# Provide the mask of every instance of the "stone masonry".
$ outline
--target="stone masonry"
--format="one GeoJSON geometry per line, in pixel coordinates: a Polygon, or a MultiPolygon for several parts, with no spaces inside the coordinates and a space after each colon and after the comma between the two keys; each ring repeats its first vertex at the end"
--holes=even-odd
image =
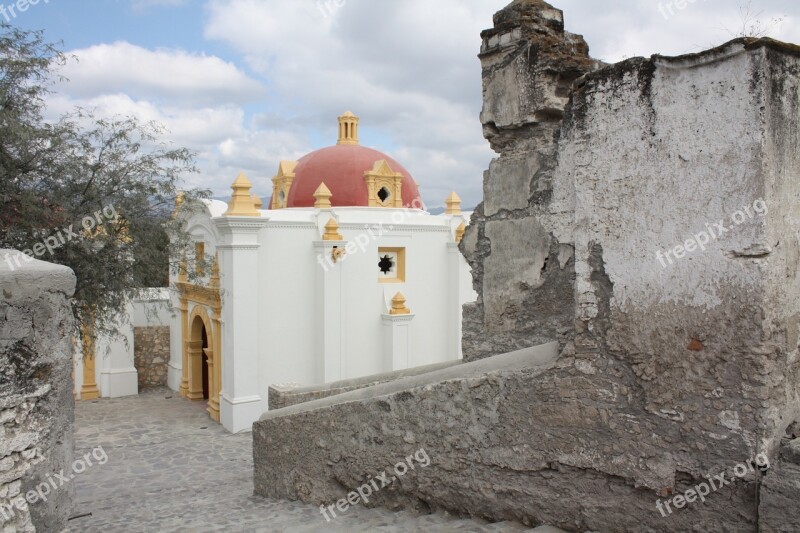
{"type": "Polygon", "coordinates": [[[167,383],[168,364],[170,355],[170,330],[168,326],[134,327],[134,365],[138,373],[138,385],[140,390],[152,387],[165,387],[167,383]]]}
{"type": "Polygon", "coordinates": [[[461,246],[473,269],[479,302],[465,309],[464,356],[487,365],[480,376],[469,363],[412,383],[402,380],[272,412],[255,424],[256,489],[259,493],[323,503],[344,478],[350,486],[373,472],[375,467],[425,442],[436,465],[395,486],[387,505],[442,509],[492,519],[552,524],[569,531],[793,531],[797,514],[793,488],[800,486],[789,434],[800,413],[800,270],[800,47],[765,39],[740,39],[711,50],[688,56],[636,58],[605,67],[590,59],[583,39],[563,31],[562,13],[541,0],[516,0],[495,16],[495,27],[483,33],[484,134],[500,155],[486,175],[485,197],[461,246]],[[559,355],[547,364],[510,368],[502,351],[556,341],[559,355]],[[728,480],[699,501],[695,488],[719,476],[728,480]],[[297,435],[308,440],[297,454],[297,435]]]}
{"type": "Polygon", "coordinates": [[[554,232],[554,225],[569,224],[570,214],[552,209],[553,177],[557,161],[557,145],[562,117],[574,80],[602,65],[589,57],[589,49],[582,37],[565,31],[561,12],[541,2],[516,1],[495,16],[495,28],[482,32],[481,62],[483,69],[484,106],[481,116],[484,134],[493,149],[500,154],[484,174],[484,200],[476,209],[460,247],[472,268],[478,300],[463,309],[463,358],[470,360],[535,345],[555,339],[565,343],[573,337],[575,264],[572,240],[559,241],[554,232]]]}
{"type": "MultiPolygon", "coordinates": [[[[5,533],[39,531],[63,531],[66,525],[73,498],[71,486],[67,485],[51,491],[45,502],[36,496],[35,488],[63,471],[68,474],[73,452],[73,430],[74,410],[72,374],[72,352],[73,319],[69,299],[75,290],[75,276],[69,268],[29,259],[26,255],[19,268],[12,259],[13,270],[6,261],[0,261],[0,403],[0,529],[5,533]]],[[[0,249],[0,257],[22,256],[21,252],[0,249]]]]}

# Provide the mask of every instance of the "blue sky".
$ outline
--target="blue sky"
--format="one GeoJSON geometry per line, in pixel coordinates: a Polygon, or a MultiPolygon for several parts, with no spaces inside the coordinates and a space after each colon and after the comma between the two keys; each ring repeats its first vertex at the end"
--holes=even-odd
{"type": "MultiPolygon", "coordinates": [[[[491,26],[492,14],[508,2],[501,0],[51,0],[41,0],[13,18],[11,24],[30,29],[44,29],[48,41],[63,41],[63,48],[78,58],[63,69],[69,83],[57,85],[48,103],[48,116],[56,117],[80,105],[105,115],[129,114],[166,124],[171,142],[196,150],[202,173],[189,178],[190,184],[212,189],[215,196],[227,196],[229,185],[240,171],[245,171],[266,201],[279,159],[296,159],[311,150],[335,143],[337,115],[350,109],[361,117],[361,143],[386,152],[405,164],[419,183],[428,206],[440,206],[450,190],[457,190],[467,207],[476,205],[482,197],[482,174],[494,155],[483,138],[478,116],[481,105],[481,69],[477,57],[480,31],[491,26]]],[[[567,30],[585,35],[594,57],[610,62],[637,55],[688,53],[719,44],[750,26],[782,40],[800,42],[800,2],[785,0],[753,0],[747,13],[748,0],[688,0],[681,10],[673,0],[567,0],[550,2],[564,11],[567,30]]]]}

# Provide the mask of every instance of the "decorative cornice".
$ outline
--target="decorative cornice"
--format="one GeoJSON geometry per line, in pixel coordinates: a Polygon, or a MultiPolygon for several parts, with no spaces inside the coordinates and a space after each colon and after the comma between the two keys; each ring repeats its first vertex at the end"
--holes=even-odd
{"type": "MultiPolygon", "coordinates": [[[[451,230],[446,221],[442,221],[442,225],[396,224],[390,221],[383,223],[384,232],[382,236],[387,236],[393,233],[406,231],[411,232],[450,232],[451,230]]],[[[381,223],[351,223],[346,222],[340,224],[340,229],[347,230],[359,230],[364,231],[371,229],[379,228],[381,223]]]]}
{"type": "Polygon", "coordinates": [[[204,305],[217,309],[221,306],[221,297],[219,289],[183,282],[176,282],[175,285],[179,293],[179,297],[186,300],[197,304],[204,305]]]}
{"type": "Polygon", "coordinates": [[[259,244],[219,244],[215,247],[218,249],[237,250],[259,250],[262,246],[259,244]]]}
{"type": "Polygon", "coordinates": [[[317,225],[312,222],[302,222],[280,221],[268,221],[266,227],[271,229],[274,228],[301,229],[307,230],[310,229],[316,229],[317,225]]]}
{"type": "Polygon", "coordinates": [[[315,249],[320,250],[329,250],[333,248],[344,248],[348,245],[348,241],[313,241],[312,245],[315,249]]]}
{"type": "Polygon", "coordinates": [[[410,322],[414,319],[416,315],[411,313],[402,315],[394,315],[383,313],[381,316],[383,321],[387,323],[410,322]]]}

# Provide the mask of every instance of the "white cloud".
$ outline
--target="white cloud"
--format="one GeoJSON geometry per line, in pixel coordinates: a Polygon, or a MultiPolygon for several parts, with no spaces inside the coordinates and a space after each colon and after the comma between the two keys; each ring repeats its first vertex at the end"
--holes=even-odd
{"type": "Polygon", "coordinates": [[[146,98],[169,105],[178,102],[182,105],[205,105],[215,102],[242,103],[264,98],[264,90],[261,84],[247,75],[233,64],[214,56],[191,54],[181,50],[149,50],[123,41],[111,44],[102,44],[69,52],[78,60],[69,61],[61,73],[70,81],[59,89],[75,96],[85,98],[111,93],[124,92],[135,98],[146,98]]]}
{"type": "Polygon", "coordinates": [[[483,138],[478,116],[481,105],[481,70],[477,56],[480,30],[491,25],[491,14],[505,4],[499,0],[479,0],[467,3],[455,0],[407,0],[400,2],[381,0],[349,0],[337,9],[337,2],[302,0],[291,2],[243,0],[209,2],[206,36],[232,45],[253,69],[268,79],[283,105],[282,114],[335,142],[337,116],[348,108],[362,117],[362,143],[387,151],[403,163],[419,181],[427,204],[439,205],[453,186],[470,206],[481,200],[482,173],[493,155],[483,138]],[[376,132],[377,138],[370,139],[369,132],[376,132]]]}
{"type": "MultiPolygon", "coordinates": [[[[413,173],[429,206],[440,205],[450,190],[456,190],[469,208],[482,198],[482,175],[494,155],[483,138],[478,116],[481,105],[480,31],[492,27],[492,15],[509,2],[504,0],[208,0],[204,36],[227,46],[242,59],[235,64],[213,56],[179,50],[150,50],[124,42],[101,44],[72,52],[80,58],[63,72],[72,82],[57,88],[61,94],[50,102],[53,112],[70,110],[77,103],[107,114],[123,113],[164,122],[171,131],[171,140],[196,150],[203,170],[195,184],[213,189],[215,195],[227,195],[229,184],[240,170],[247,172],[260,195],[269,196],[271,178],[280,159],[295,159],[319,145],[336,142],[336,117],[348,108],[362,117],[361,143],[390,153],[413,173]]],[[[729,40],[743,26],[739,7],[749,0],[697,0],[666,18],[659,9],[671,0],[559,0],[551,3],[565,11],[566,30],[585,35],[593,56],[608,61],[657,53],[672,55],[697,51],[729,40]]],[[[770,30],[773,37],[800,42],[800,6],[793,0],[753,0],[753,13],[768,27],[773,19],[784,18],[770,30]]],[[[180,5],[184,0],[132,0],[135,9],[180,5]]]]}

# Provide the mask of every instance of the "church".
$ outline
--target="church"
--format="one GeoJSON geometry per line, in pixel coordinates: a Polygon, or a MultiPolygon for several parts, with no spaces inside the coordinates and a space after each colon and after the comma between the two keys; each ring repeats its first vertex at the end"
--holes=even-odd
{"type": "Polygon", "coordinates": [[[127,317],[119,321],[120,339],[100,339],[75,361],[76,393],[83,399],[135,395],[143,385],[142,377],[151,370],[140,365],[139,354],[150,350],[135,332],[162,331],[164,384],[190,400],[205,403],[209,416],[232,432],[246,431],[268,408],[269,385],[308,386],[461,359],[462,305],[476,300],[470,268],[458,248],[469,220],[455,191],[445,199],[445,211],[437,216],[427,212],[416,181],[402,165],[388,155],[359,144],[359,118],[349,112],[339,117],[338,142],[293,161],[281,161],[272,180],[272,196],[266,206],[252,191],[252,184],[243,173],[233,181],[230,201],[206,200],[190,205],[179,199],[175,214],[192,241],[176,272],[170,272],[170,289],[152,289],[152,297],[128,303],[127,317]]]}
{"type": "Polygon", "coordinates": [[[192,209],[177,209],[194,244],[181,270],[172,277],[174,316],[170,321],[170,355],[168,385],[190,400],[206,401],[208,414],[231,432],[246,430],[268,409],[268,387],[273,384],[312,385],[452,360],[461,358],[461,305],[476,299],[469,267],[458,249],[468,219],[455,192],[448,197],[444,214],[430,215],[422,201],[417,182],[403,166],[388,155],[359,144],[359,118],[349,112],[339,117],[338,144],[309,153],[296,161],[281,161],[272,182],[272,197],[266,206],[251,191],[252,184],[243,173],[233,183],[231,201],[208,200],[192,209]]]}

